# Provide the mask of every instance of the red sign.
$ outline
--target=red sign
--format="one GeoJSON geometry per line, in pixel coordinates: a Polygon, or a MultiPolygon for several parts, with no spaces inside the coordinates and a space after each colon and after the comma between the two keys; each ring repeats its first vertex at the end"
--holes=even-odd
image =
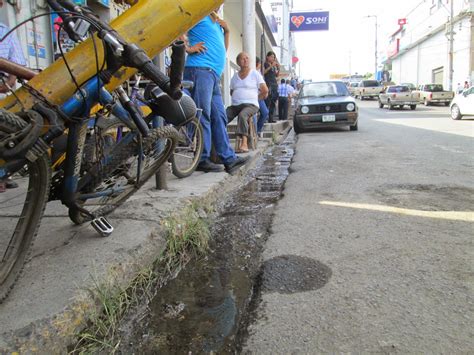
{"type": "Polygon", "coordinates": [[[298,63],[299,59],[298,57],[292,57],[292,64],[294,64],[298,63]]]}
{"type": "Polygon", "coordinates": [[[407,24],[407,22],[406,18],[402,18],[404,19],[398,19],[398,25],[402,26],[407,24]]]}

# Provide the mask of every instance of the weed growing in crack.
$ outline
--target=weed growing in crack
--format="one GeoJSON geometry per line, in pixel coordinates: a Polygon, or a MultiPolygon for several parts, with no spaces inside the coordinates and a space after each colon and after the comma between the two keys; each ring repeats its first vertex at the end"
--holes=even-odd
{"type": "Polygon", "coordinates": [[[150,299],[154,293],[154,289],[177,270],[183,266],[193,257],[205,254],[208,249],[210,235],[209,228],[205,220],[200,215],[209,213],[212,209],[211,204],[194,202],[185,207],[183,211],[167,218],[162,223],[165,228],[166,242],[166,247],[161,256],[154,262],[152,266],[139,271],[132,281],[125,286],[122,286],[116,271],[103,282],[99,282],[96,277],[93,282],[93,286],[89,291],[96,301],[97,306],[92,310],[85,328],[78,336],[79,340],[69,351],[70,354],[108,353],[115,353],[120,345],[119,327],[122,319],[129,310],[137,307],[144,298],[150,299]]]}

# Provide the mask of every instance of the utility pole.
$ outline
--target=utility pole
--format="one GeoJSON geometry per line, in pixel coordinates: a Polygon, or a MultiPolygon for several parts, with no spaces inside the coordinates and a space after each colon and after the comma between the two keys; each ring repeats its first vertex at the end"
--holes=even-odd
{"type": "Polygon", "coordinates": [[[377,15],[369,15],[365,17],[368,18],[375,18],[375,63],[374,78],[375,80],[377,76],[378,62],[378,19],[377,15]]]}
{"type": "Polygon", "coordinates": [[[450,0],[450,10],[449,41],[449,61],[448,86],[448,90],[451,91],[453,90],[453,71],[454,39],[454,0],[450,0]]]}

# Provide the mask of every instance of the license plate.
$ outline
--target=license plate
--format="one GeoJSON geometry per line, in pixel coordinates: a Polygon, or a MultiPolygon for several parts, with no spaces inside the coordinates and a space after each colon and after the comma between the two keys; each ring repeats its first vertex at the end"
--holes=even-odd
{"type": "Polygon", "coordinates": [[[336,118],[336,116],[334,115],[322,115],[322,122],[335,122],[336,118]]]}

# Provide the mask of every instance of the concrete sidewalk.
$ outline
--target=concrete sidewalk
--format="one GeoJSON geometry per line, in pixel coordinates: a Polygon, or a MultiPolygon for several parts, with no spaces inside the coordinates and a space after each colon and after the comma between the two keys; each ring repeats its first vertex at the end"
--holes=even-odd
{"type": "MultiPolygon", "coordinates": [[[[27,352],[31,351],[64,352],[68,344],[72,341],[90,312],[94,309],[93,300],[87,289],[93,287],[94,282],[101,283],[113,274],[116,278],[116,282],[126,284],[132,280],[138,271],[152,264],[164,250],[165,240],[160,222],[164,217],[181,210],[190,200],[199,199],[214,203],[238,186],[246,172],[253,167],[261,154],[271,143],[271,139],[261,139],[257,150],[250,152],[251,160],[246,166],[232,176],[225,173],[208,173],[196,172],[188,179],[178,179],[169,174],[167,182],[169,190],[161,191],[155,189],[154,180],[149,182],[111,215],[110,220],[116,231],[108,238],[100,237],[88,223],[82,226],[74,226],[67,216],[67,211],[60,203],[54,202],[48,204],[37,238],[33,247],[32,258],[26,265],[23,273],[7,300],[0,304],[0,353],[11,351],[27,352]]],[[[278,135],[284,137],[285,130],[278,135]]]]}

